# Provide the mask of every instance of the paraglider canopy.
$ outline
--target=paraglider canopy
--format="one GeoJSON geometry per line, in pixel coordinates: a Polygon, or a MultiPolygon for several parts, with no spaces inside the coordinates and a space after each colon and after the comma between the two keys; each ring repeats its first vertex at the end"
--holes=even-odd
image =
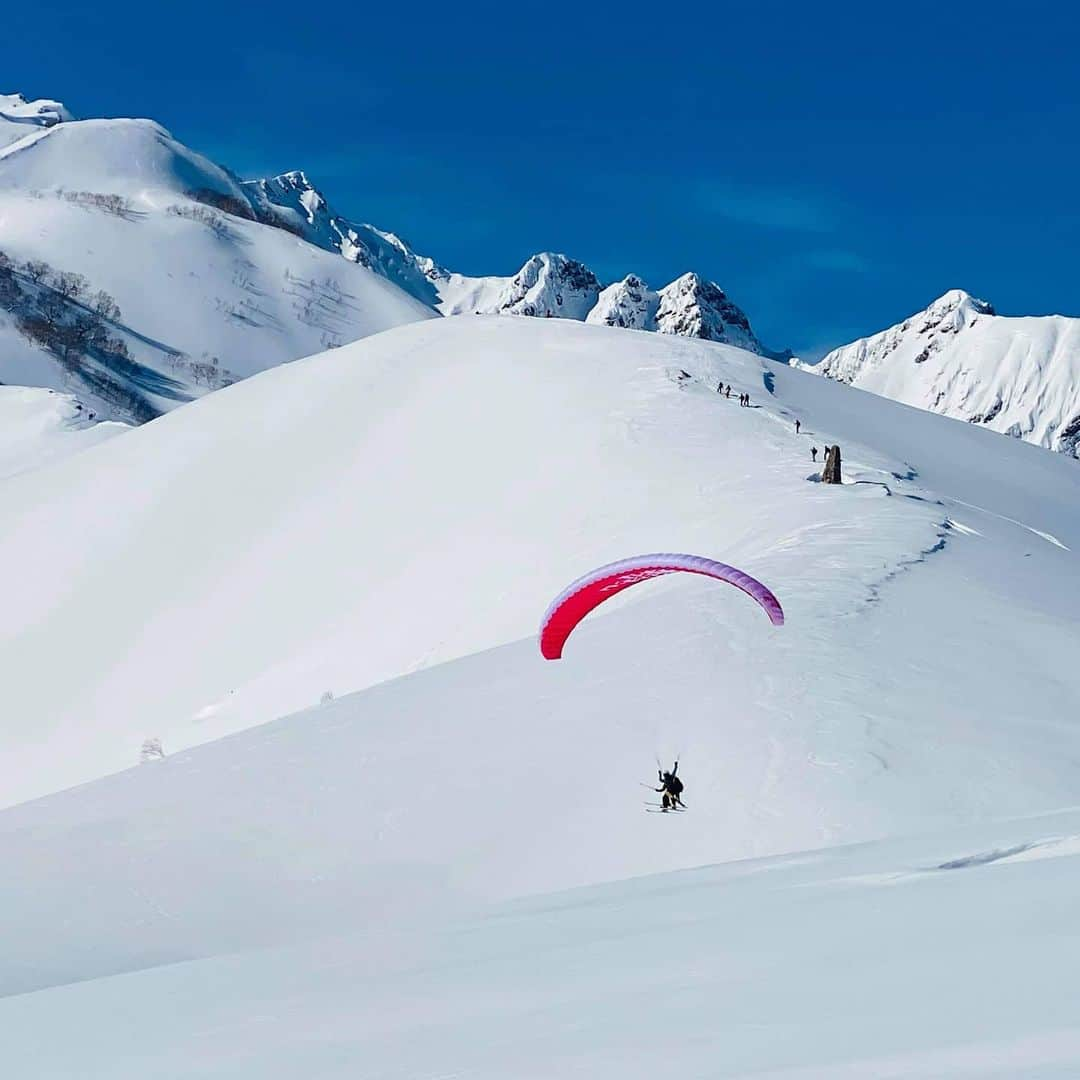
{"type": "Polygon", "coordinates": [[[685,554],[651,554],[622,560],[600,567],[569,585],[552,603],[545,615],[540,628],[540,650],[545,659],[561,659],[564,644],[579,622],[602,602],[631,586],[650,579],[672,573],[683,572],[706,576],[734,585],[756,601],[776,627],[784,624],[784,614],[779,601],[763,583],[732,566],[704,557],[685,554]]]}

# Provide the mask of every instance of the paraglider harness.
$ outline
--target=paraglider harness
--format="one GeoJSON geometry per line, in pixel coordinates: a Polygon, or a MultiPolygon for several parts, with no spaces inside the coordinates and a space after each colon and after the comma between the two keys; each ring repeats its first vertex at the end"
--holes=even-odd
{"type": "Polygon", "coordinates": [[[677,777],[678,761],[676,760],[670,773],[658,768],[658,774],[661,785],[659,788],[653,789],[658,793],[663,793],[662,802],[662,809],[667,810],[673,808],[685,808],[681,798],[681,794],[684,788],[682,781],[677,777]]]}

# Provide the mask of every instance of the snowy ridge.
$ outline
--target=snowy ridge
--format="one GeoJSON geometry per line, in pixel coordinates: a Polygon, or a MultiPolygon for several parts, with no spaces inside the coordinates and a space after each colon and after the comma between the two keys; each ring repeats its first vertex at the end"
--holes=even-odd
{"type": "MultiPolygon", "coordinates": [[[[244,181],[179,142],[152,120],[75,120],[60,103],[45,100],[28,103],[14,94],[0,100],[0,193],[31,195],[46,203],[66,194],[125,199],[132,223],[194,201],[228,217],[224,226],[236,230],[244,220],[271,226],[382,277],[426,307],[445,314],[502,314],[562,318],[728,342],[768,356],[746,318],[717,285],[688,273],[656,292],[633,274],[605,290],[591,268],[561,253],[541,252],[528,258],[515,275],[474,277],[456,273],[412,249],[400,236],[367,223],[354,222],[336,213],[302,170],[265,179],[244,181]]],[[[235,359],[235,346],[211,331],[213,321],[187,307],[181,320],[188,333],[173,337],[152,325],[135,325],[135,331],[162,343],[164,352],[188,356],[196,365],[216,361],[235,378],[251,371],[251,362],[235,359]]],[[[173,394],[138,395],[141,403],[125,411],[112,402],[113,414],[136,420],[202,393],[196,380],[179,378],[164,368],[160,357],[137,348],[137,360],[168,382],[178,383],[173,394]]],[[[322,334],[301,346],[261,349],[269,365],[373,332],[379,324],[320,317],[322,334]]],[[[255,304],[251,295],[233,296],[225,284],[205,298],[251,327],[268,317],[278,326],[294,321],[270,304],[255,304]]],[[[416,308],[410,316],[391,302],[390,326],[421,314],[416,308]]],[[[66,386],[90,396],[91,388],[49,376],[47,385],[66,386]]],[[[86,276],[94,288],[100,287],[93,267],[60,267],[86,276]]],[[[56,260],[55,240],[48,247],[22,256],[56,260]]],[[[136,310],[126,290],[116,295],[122,311],[136,310]]],[[[178,252],[179,271],[190,278],[198,269],[182,270],[188,259],[178,252]]],[[[132,261],[154,265],[157,260],[133,252],[132,261]]],[[[158,236],[155,251],[169,250],[167,238],[158,236]]],[[[332,293],[342,286],[337,272],[330,275],[332,293]]],[[[97,396],[93,404],[106,413],[110,403],[97,396]]],[[[237,276],[250,279],[247,266],[238,266],[237,276]]],[[[36,214],[49,216],[45,205],[36,214]]],[[[312,300],[323,307],[324,296],[312,300]]]]}
{"type": "Polygon", "coordinates": [[[272,178],[244,182],[243,188],[259,216],[266,220],[279,220],[285,227],[295,230],[310,242],[330,251],[337,251],[348,260],[359,264],[383,276],[426,304],[436,307],[441,301],[431,279],[444,274],[437,266],[417,255],[398,237],[369,225],[350,222],[331,211],[326,200],[302,171],[293,171],[272,178]]]}
{"type": "Polygon", "coordinates": [[[431,258],[418,254],[403,239],[369,224],[357,224],[331,212],[324,197],[302,172],[293,172],[245,184],[255,205],[265,214],[280,213],[285,221],[301,228],[307,239],[384,275],[417,298],[447,315],[472,314],[507,314],[571,319],[609,326],[661,332],[734,344],[763,355],[773,355],[757,340],[744,313],[715,285],[690,272],[655,293],[639,276],[631,275],[604,288],[588,266],[561,253],[543,252],[531,256],[514,276],[471,277],[450,271],[431,258]]]}
{"type": "MultiPolygon", "coordinates": [[[[148,737],[174,749],[245,728],[333,693],[371,686],[433,664],[527,640],[520,662],[532,663],[536,622],[555,594],[592,567],[647,550],[680,550],[722,559],[773,587],[789,614],[789,629],[817,619],[717,686],[724,694],[794,664],[776,702],[749,693],[747,718],[790,711],[797,731],[815,722],[816,706],[794,705],[786,694],[807,695],[804,648],[824,670],[861,668],[857,645],[838,633],[837,618],[880,606],[901,581],[918,580],[965,536],[946,517],[987,536],[967,553],[1008,560],[1019,545],[1023,569],[1036,580],[1080,545],[1069,498],[1072,463],[1004,439],[993,483],[982,484],[989,433],[906,410],[726,346],[660,334],[633,334],[561,320],[463,319],[423,321],[247,380],[41,473],[8,480],[0,518],[0,561],[8,637],[2,645],[7,700],[25,741],[8,751],[7,795],[28,796],[125,766],[148,737]],[[810,442],[843,438],[850,479],[866,480],[840,502],[829,488],[808,483],[810,442]],[[81,521],[79,546],[39,557],[70,519],[81,521]],[[750,395],[754,408],[742,409],[714,392],[721,380],[750,395]],[[64,680],[47,679],[58,654],[72,659],[64,680]],[[900,498],[907,485],[930,488],[934,498],[900,498]],[[199,540],[208,513],[214,522],[212,542],[199,540]],[[948,460],[925,461],[918,440],[948,460]],[[803,435],[794,435],[791,413],[803,416],[803,435]],[[111,508],[105,520],[91,509],[104,499],[111,508]],[[937,503],[944,495],[961,500],[954,511],[937,503]],[[58,757],[49,746],[58,739],[72,748],[58,757]],[[172,552],[164,577],[159,554],[172,552]]],[[[730,641],[763,634],[758,613],[716,596],[717,650],[733,664],[730,641]]],[[[668,660],[672,675],[704,700],[719,662],[711,647],[700,673],[668,660]]],[[[999,702],[1015,697],[1034,675],[1017,675],[1005,641],[993,669],[1010,682],[994,691],[999,702]]],[[[983,710],[985,671],[978,668],[978,688],[954,677],[957,716],[983,710]]],[[[1073,643],[1073,631],[1057,628],[1039,654],[1046,665],[1073,643]]],[[[1069,602],[1072,579],[1062,575],[1053,591],[1032,585],[1047,606],[1069,602]]],[[[808,846],[817,826],[796,816],[799,832],[768,843],[808,846]]],[[[960,633],[987,597],[944,619],[960,633]]],[[[593,638],[584,626],[574,637],[571,661],[593,638]]],[[[807,780],[796,756],[790,794],[807,780]]],[[[1047,676],[1044,694],[1069,688],[1047,676]]],[[[1010,752],[1018,763],[1029,750],[1013,742],[1010,752]]],[[[1038,625],[1057,625],[1045,610],[1038,625]]]]}
{"type": "Polygon", "coordinates": [[[986,427],[1071,456],[1080,457],[1080,319],[1059,316],[1007,317],[997,315],[991,305],[960,290],[951,290],[921,312],[884,331],[834,350],[808,370],[908,404],[986,427]]]}
{"type": "Polygon", "coordinates": [[[5,867],[0,1003],[8,1071],[37,1080],[175,1078],[432,1077],[732,1075],[792,1080],[902,1076],[1075,1075],[1080,1056],[1070,984],[1078,957],[1068,915],[1080,900],[1080,817],[1074,809],[1078,770],[1080,474],[1072,461],[712,342],[538,318],[424,320],[255,376],[115,439],[0,484],[0,653],[6,719],[0,732],[0,859],[5,867]],[[540,659],[534,634],[545,607],[570,582],[603,563],[661,549],[717,556],[761,578],[784,604],[788,625],[774,628],[739,591],[700,578],[643,582],[579,626],[558,664],[540,659]],[[677,819],[643,812],[656,762],[680,756],[689,812],[677,819]],[[847,484],[821,485],[809,449],[842,442],[847,484]],[[749,409],[715,393],[720,380],[752,398],[749,409]]]}
{"type": "MultiPolygon", "coordinates": [[[[435,317],[435,312],[393,283],[390,274],[343,261],[317,245],[300,240],[284,219],[267,220],[262,206],[232,174],[174,139],[163,127],[146,119],[76,120],[54,102],[17,103],[3,99],[16,118],[3,132],[16,135],[0,148],[0,382],[39,386],[76,394],[94,416],[139,423],[258,371],[413,320],[435,317]]],[[[310,217],[318,222],[318,206],[310,206],[310,217]]]]}

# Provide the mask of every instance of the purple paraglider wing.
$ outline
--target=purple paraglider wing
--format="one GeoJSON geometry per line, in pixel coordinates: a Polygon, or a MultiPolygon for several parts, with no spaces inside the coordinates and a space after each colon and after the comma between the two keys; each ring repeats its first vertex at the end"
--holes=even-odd
{"type": "Polygon", "coordinates": [[[651,554],[622,560],[600,567],[571,584],[553,602],[544,616],[540,631],[540,650],[545,659],[560,659],[565,642],[580,621],[600,604],[615,594],[643,581],[668,574],[681,572],[702,575],[731,584],[746,593],[760,605],[775,626],[784,624],[783,610],[775,595],[761,582],[735,567],[704,557],[685,554],[651,554]]]}

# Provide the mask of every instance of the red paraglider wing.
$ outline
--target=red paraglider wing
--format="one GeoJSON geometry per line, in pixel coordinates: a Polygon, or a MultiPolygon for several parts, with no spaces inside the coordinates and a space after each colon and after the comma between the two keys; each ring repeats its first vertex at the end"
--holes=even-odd
{"type": "Polygon", "coordinates": [[[707,576],[733,585],[749,595],[762,607],[774,625],[784,625],[783,609],[775,596],[764,584],[734,567],[704,557],[681,554],[652,554],[618,561],[599,568],[574,582],[557,597],[545,614],[540,631],[540,650],[545,659],[561,659],[564,644],[579,622],[596,607],[612,596],[637,583],[670,573],[683,572],[707,576]]]}

